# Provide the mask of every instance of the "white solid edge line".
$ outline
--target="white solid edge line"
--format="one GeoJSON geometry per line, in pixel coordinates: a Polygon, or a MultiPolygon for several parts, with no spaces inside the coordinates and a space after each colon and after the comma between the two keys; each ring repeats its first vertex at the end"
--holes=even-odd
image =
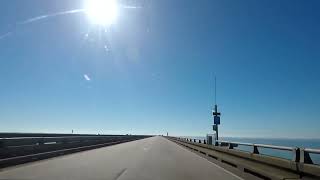
{"type": "MultiPolygon", "coordinates": [[[[212,164],[218,168],[231,175],[241,180],[245,180],[244,179],[237,175],[231,172],[220,166],[219,166],[216,164],[203,157],[196,153],[194,153],[194,154],[203,159],[207,161],[212,164]]],[[[188,151],[190,152],[192,152],[182,147],[178,144],[177,144],[180,148],[188,151]]],[[[171,142],[173,141],[168,140],[171,142]]]]}
{"type": "Polygon", "coordinates": [[[196,153],[195,152],[196,155],[205,160],[212,164],[220,169],[233,176],[239,179],[244,180],[244,179],[237,175],[233,173],[218,165],[214,163],[203,157],[196,153]]]}

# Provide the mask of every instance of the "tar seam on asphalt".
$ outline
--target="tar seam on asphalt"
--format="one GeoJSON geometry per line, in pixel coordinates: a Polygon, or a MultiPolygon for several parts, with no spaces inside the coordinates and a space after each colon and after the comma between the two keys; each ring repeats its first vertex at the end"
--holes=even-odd
{"type": "Polygon", "coordinates": [[[115,180],[119,179],[121,176],[122,175],[126,172],[127,168],[125,168],[119,172],[115,178],[115,180]]]}

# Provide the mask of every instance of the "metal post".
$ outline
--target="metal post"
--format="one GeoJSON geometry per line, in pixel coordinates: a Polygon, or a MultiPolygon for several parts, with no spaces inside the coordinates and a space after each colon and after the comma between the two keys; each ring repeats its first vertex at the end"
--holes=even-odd
{"type": "Polygon", "coordinates": [[[217,124],[216,131],[216,140],[218,140],[218,126],[217,124]]]}
{"type": "Polygon", "coordinates": [[[222,113],[218,112],[218,109],[216,101],[216,77],[214,77],[214,87],[215,85],[214,89],[215,87],[214,92],[215,99],[214,112],[213,110],[212,114],[214,118],[214,122],[213,129],[216,133],[215,136],[215,140],[216,140],[215,144],[217,144],[218,139],[219,141],[218,127],[220,124],[220,118],[221,114],[222,113]]]}

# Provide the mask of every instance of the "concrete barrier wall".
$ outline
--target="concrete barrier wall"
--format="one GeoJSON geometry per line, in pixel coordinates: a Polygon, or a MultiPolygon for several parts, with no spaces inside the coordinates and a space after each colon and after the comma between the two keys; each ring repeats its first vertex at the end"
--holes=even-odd
{"type": "Polygon", "coordinates": [[[96,148],[131,141],[146,138],[151,136],[131,135],[125,135],[93,136],[79,135],[81,136],[64,136],[30,137],[0,138],[0,167],[5,167],[35,160],[42,159],[74,152],[96,148]]]}
{"type": "Polygon", "coordinates": [[[70,134],[52,133],[0,133],[0,138],[6,138],[23,137],[58,137],[75,136],[102,136],[106,137],[111,136],[127,136],[125,135],[113,135],[107,134],[109,135],[101,134],[70,134]]]}

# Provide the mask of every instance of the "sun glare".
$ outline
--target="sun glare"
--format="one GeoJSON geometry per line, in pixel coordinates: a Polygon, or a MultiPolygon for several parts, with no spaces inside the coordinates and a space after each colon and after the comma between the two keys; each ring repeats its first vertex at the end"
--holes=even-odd
{"type": "Polygon", "coordinates": [[[93,24],[106,26],[114,24],[116,20],[118,12],[118,8],[117,1],[115,0],[87,0],[85,6],[85,11],[88,17],[93,24]]]}

